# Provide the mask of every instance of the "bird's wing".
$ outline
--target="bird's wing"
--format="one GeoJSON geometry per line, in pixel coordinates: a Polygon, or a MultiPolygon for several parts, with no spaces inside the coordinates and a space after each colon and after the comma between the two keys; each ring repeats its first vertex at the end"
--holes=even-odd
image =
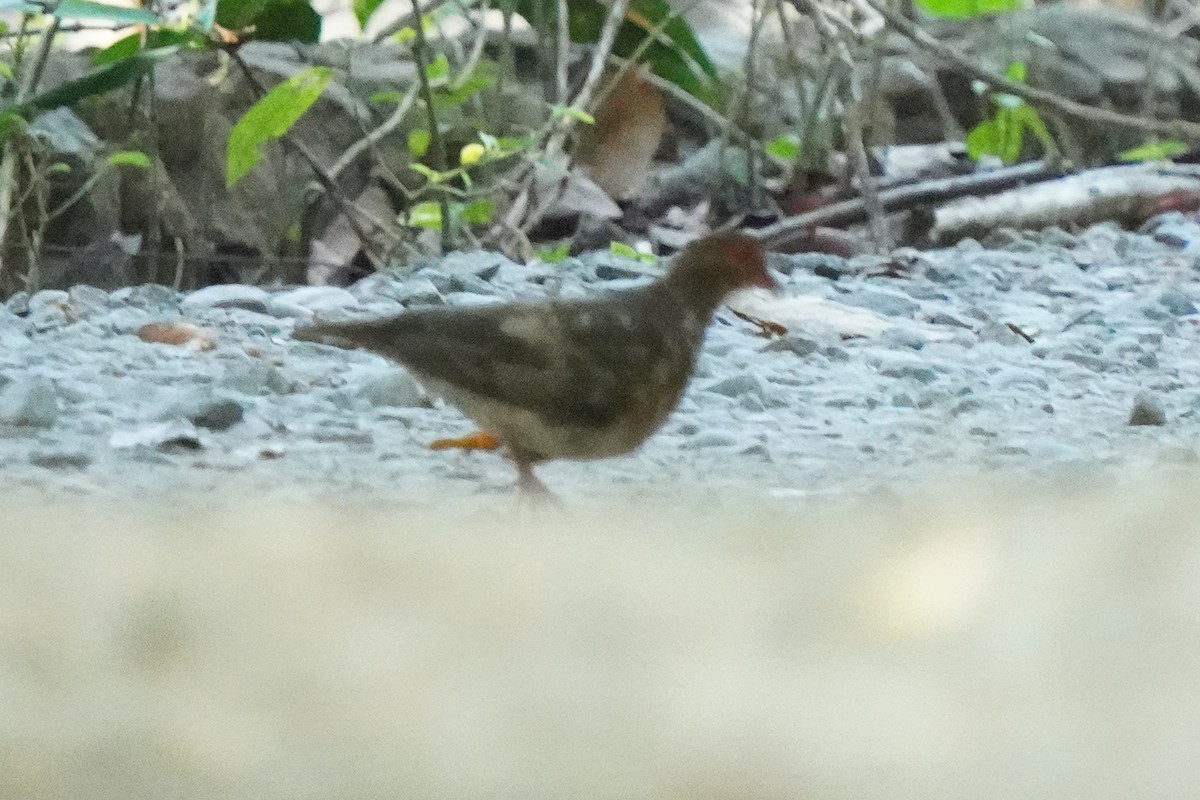
{"type": "Polygon", "coordinates": [[[615,420],[635,404],[657,359],[662,355],[662,310],[648,293],[634,291],[607,298],[577,301],[460,308],[421,309],[374,321],[324,323],[299,330],[296,339],[333,339],[374,350],[426,375],[479,396],[526,408],[553,422],[602,427],[615,420]]]}

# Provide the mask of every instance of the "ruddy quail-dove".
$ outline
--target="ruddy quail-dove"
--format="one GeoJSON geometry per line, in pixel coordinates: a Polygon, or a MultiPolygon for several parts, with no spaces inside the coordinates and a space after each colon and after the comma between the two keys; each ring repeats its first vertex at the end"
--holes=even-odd
{"type": "Polygon", "coordinates": [[[738,232],[712,234],[693,243],[675,257],[666,275],[641,287],[606,292],[594,298],[411,310],[381,319],[320,322],[296,329],[292,338],[370,349],[404,365],[428,390],[443,397],[503,443],[518,468],[521,489],[547,492],[531,468],[538,462],[555,459],[593,459],[632,452],[662,424],[678,402],[691,375],[712,313],[730,292],[745,287],[779,288],[766,269],[763,249],[755,238],[738,232]]]}

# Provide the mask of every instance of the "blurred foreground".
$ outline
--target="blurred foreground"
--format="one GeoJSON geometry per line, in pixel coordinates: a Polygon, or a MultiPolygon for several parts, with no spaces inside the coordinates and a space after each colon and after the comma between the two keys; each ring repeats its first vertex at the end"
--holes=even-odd
{"type": "Polygon", "coordinates": [[[557,798],[1194,798],[1200,773],[1200,474],[1118,484],[1110,480],[1030,493],[990,490],[852,505],[700,501],[688,513],[535,511],[495,498],[495,516],[360,509],[182,501],[170,508],[51,504],[9,497],[0,508],[0,798],[181,798],[557,798]]]}

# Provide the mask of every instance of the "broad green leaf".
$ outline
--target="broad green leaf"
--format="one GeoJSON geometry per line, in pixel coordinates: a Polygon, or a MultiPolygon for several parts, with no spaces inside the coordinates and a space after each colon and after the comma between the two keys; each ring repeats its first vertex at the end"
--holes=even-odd
{"type": "Polygon", "coordinates": [[[469,166],[475,164],[485,155],[486,151],[484,145],[477,143],[469,143],[462,147],[460,153],[460,163],[464,166],[469,166]]]}
{"type": "Polygon", "coordinates": [[[574,106],[554,105],[551,108],[553,117],[563,119],[572,119],[590,125],[595,124],[595,120],[593,116],[583,109],[574,106]]]}
{"type": "Polygon", "coordinates": [[[369,19],[378,8],[382,4],[383,0],[353,0],[353,10],[361,28],[365,28],[369,19]]]}
{"type": "Polygon", "coordinates": [[[134,80],[147,72],[156,61],[176,53],[178,47],[165,47],[147,51],[143,51],[117,62],[97,68],[83,77],[67,82],[36,96],[13,108],[15,110],[45,110],[73,104],[85,98],[102,94],[120,87],[134,80]]]}
{"type": "Polygon", "coordinates": [[[176,46],[181,47],[203,47],[205,42],[203,37],[189,30],[165,28],[155,28],[146,33],[144,47],[141,33],[133,33],[118,40],[106,48],[96,51],[92,56],[91,61],[94,66],[112,64],[126,59],[141,51],[151,51],[159,48],[176,46]]]}
{"type": "Polygon", "coordinates": [[[495,208],[495,202],[490,200],[478,200],[464,205],[456,211],[459,219],[468,224],[479,225],[485,225],[491,221],[495,208]]]}
{"type": "Polygon", "coordinates": [[[406,44],[416,39],[416,32],[414,28],[410,26],[405,26],[396,32],[391,39],[399,44],[406,44]]]}
{"type": "Polygon", "coordinates": [[[765,146],[765,150],[767,154],[784,161],[794,161],[799,155],[801,151],[800,140],[794,135],[783,135],[770,140],[765,146]]]}
{"type": "Polygon", "coordinates": [[[1024,8],[1026,4],[1025,0],[915,0],[918,7],[932,15],[941,17],[954,18],[971,18],[1000,13],[1009,13],[1024,8]]]}
{"type": "Polygon", "coordinates": [[[269,0],[264,11],[254,19],[255,38],[264,41],[297,42],[313,44],[319,42],[322,23],[321,17],[306,0],[269,0]]]}
{"type": "Polygon", "coordinates": [[[24,129],[28,124],[25,118],[15,111],[11,110],[0,112],[0,143],[5,142],[17,132],[24,129]]]}
{"type": "Polygon", "coordinates": [[[267,7],[268,0],[219,0],[216,10],[215,19],[215,24],[231,30],[240,30],[251,26],[267,7]]]}
{"type": "Polygon", "coordinates": [[[98,19],[123,25],[141,24],[157,25],[160,21],[157,15],[145,9],[114,6],[90,0],[61,0],[54,8],[52,12],[56,18],[98,19]]]}
{"type": "Polygon", "coordinates": [[[435,58],[426,65],[424,70],[426,76],[431,82],[448,76],[450,69],[449,61],[444,54],[438,54],[435,58]]]}
{"type": "Polygon", "coordinates": [[[332,74],[332,70],[326,67],[310,67],[278,85],[251,107],[235,124],[229,135],[226,152],[226,186],[232,187],[247,174],[261,158],[260,146],[286,134],[319,97],[332,74]]]}
{"type": "Polygon", "coordinates": [[[1005,72],[1005,77],[1014,82],[1023,83],[1027,80],[1027,69],[1025,64],[1020,61],[1015,61],[1010,63],[1005,72]]]}
{"type": "Polygon", "coordinates": [[[410,152],[413,157],[418,158],[422,157],[427,151],[431,141],[431,137],[429,131],[424,129],[415,129],[408,134],[407,141],[408,147],[410,152]]]}
{"type": "Polygon", "coordinates": [[[138,151],[120,151],[110,155],[107,160],[110,165],[115,166],[132,166],[142,168],[149,168],[151,164],[149,157],[145,153],[138,151]]]}
{"type": "Polygon", "coordinates": [[[658,259],[651,253],[644,253],[639,251],[627,244],[617,241],[612,241],[610,244],[610,250],[613,254],[629,258],[648,263],[653,263],[658,259]]]}
{"type": "Polygon", "coordinates": [[[14,74],[12,66],[7,62],[0,61],[0,78],[10,82],[14,79],[14,74]]]}
{"type": "Polygon", "coordinates": [[[559,263],[569,256],[571,245],[569,241],[556,247],[537,251],[535,253],[536,258],[544,263],[559,263]]]}
{"type": "Polygon", "coordinates": [[[409,212],[409,224],[413,226],[437,230],[442,227],[442,216],[440,204],[436,202],[428,201],[414,205],[409,212]]]}
{"type": "Polygon", "coordinates": [[[1118,159],[1124,162],[1134,162],[1156,160],[1165,160],[1188,152],[1189,148],[1186,143],[1174,140],[1149,142],[1122,152],[1118,155],[1118,159]]]}

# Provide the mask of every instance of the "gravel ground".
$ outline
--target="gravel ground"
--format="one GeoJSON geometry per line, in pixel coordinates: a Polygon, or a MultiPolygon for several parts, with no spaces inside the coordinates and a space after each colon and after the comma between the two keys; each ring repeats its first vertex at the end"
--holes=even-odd
{"type": "MultiPolygon", "coordinates": [[[[1008,234],[943,250],[844,261],[824,256],[771,257],[787,288],[782,300],[747,299],[742,305],[789,328],[773,340],[725,308],[718,313],[693,382],[676,414],[636,455],[599,462],[544,464],[539,473],[558,494],[571,500],[671,496],[681,489],[803,497],[893,487],[918,479],[999,471],[1039,475],[1056,468],[1144,467],[1197,461],[1200,360],[1200,227],[1178,215],[1157,219],[1140,234],[1101,225],[1074,236],[1054,229],[1037,235],[1008,234]]],[[[405,373],[378,356],[289,340],[291,326],[315,314],[384,313],[427,304],[471,304],[556,293],[571,297],[645,280],[650,268],[603,253],[559,265],[517,265],[493,254],[468,254],[405,272],[381,273],[346,290],[318,287],[271,291],[233,284],[182,295],[154,285],[105,292],[88,287],[15,296],[0,313],[0,487],[117,496],[186,489],[436,503],[509,491],[515,473],[496,453],[431,452],[429,442],[473,429],[453,408],[428,399],[405,373]],[[136,332],[147,323],[176,321],[200,325],[216,342],[213,348],[143,342],[136,332]]]]}

